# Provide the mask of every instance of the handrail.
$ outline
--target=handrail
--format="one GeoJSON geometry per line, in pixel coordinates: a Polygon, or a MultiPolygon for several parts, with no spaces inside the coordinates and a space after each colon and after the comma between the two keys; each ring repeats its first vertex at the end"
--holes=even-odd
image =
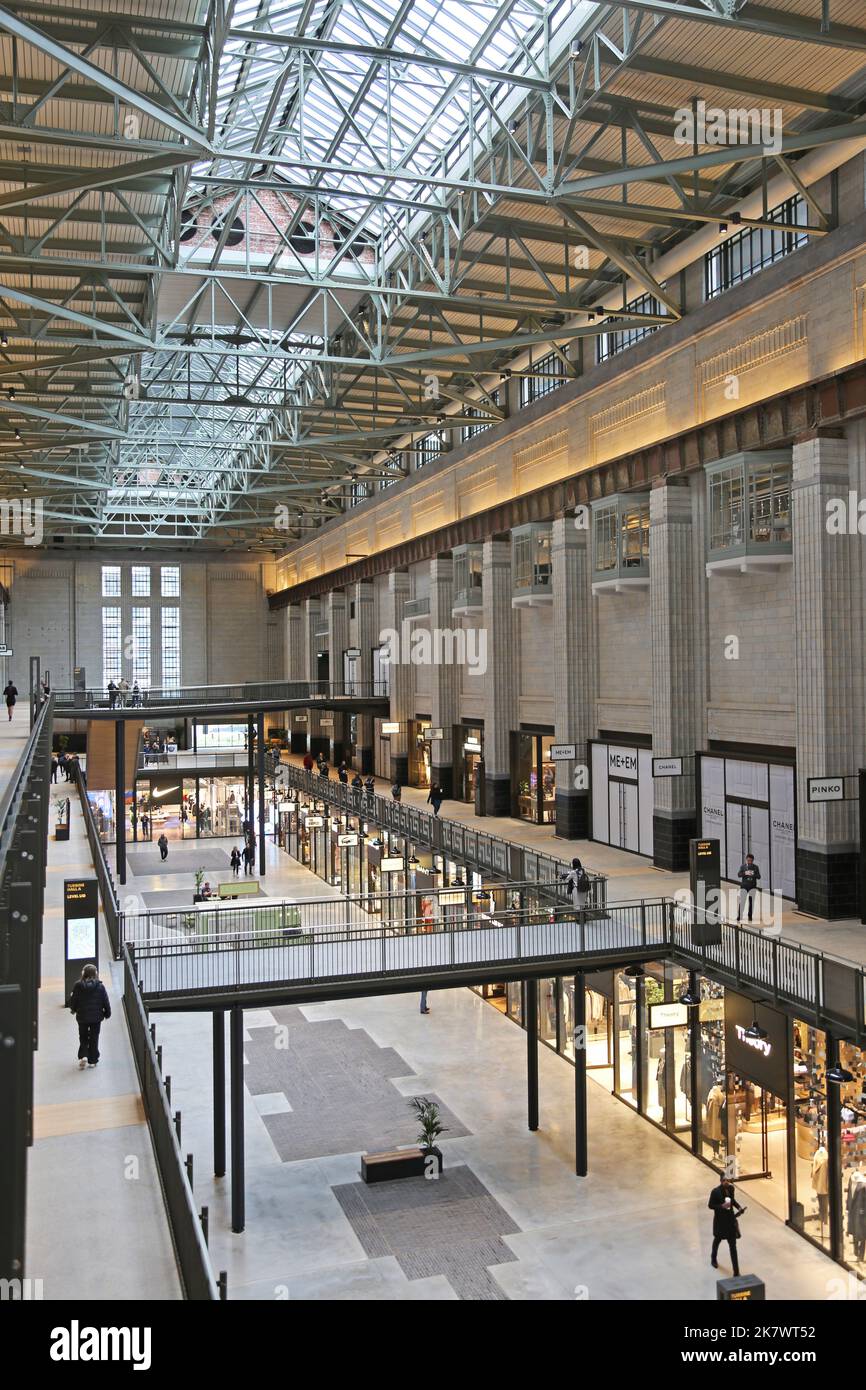
{"type": "Polygon", "coordinates": [[[283,700],[291,702],[330,700],[388,700],[387,683],[380,681],[363,682],[327,681],[280,681],[269,682],[232,683],[220,685],[195,685],[151,687],[134,695],[132,691],[114,694],[113,701],[105,687],[89,687],[79,690],[55,690],[56,710],[114,709],[147,711],[182,704],[212,705],[261,702],[273,704],[283,700]]]}
{"type": "Polygon", "coordinates": [[[92,860],[95,869],[106,926],[115,960],[121,959],[122,937],[120,927],[121,914],[115,885],[93,815],[81,766],[75,760],[72,765],[92,860]]]}
{"type": "MultiPolygon", "coordinates": [[[[418,808],[376,794],[372,797],[347,785],[308,772],[289,763],[280,763],[278,773],[284,769],[290,785],[310,796],[313,800],[332,803],[346,813],[360,816],[384,829],[394,830],[403,837],[428,845],[436,851],[471,860],[480,868],[511,877],[513,864],[519,865],[516,876],[529,880],[532,876],[526,871],[532,869],[539,881],[543,870],[547,880],[568,870],[565,861],[548,854],[461,823],[434,816],[418,808]]],[[[608,877],[587,868],[590,884],[586,906],[594,910],[605,910],[608,877]]]]}
{"type": "Polygon", "coordinates": [[[45,733],[46,724],[50,726],[53,718],[54,706],[54,695],[48,697],[41,707],[29,734],[16,766],[0,799],[0,872],[2,872],[2,861],[8,849],[17,811],[17,807],[39,740],[45,733]]]}

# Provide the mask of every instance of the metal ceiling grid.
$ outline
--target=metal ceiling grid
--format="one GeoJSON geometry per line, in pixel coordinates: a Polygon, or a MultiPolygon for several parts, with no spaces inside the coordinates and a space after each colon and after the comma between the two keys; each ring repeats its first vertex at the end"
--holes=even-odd
{"type": "Polygon", "coordinates": [[[285,544],[274,523],[275,498],[296,510],[296,533],[335,512],[341,489],[371,468],[379,475],[395,467],[385,450],[438,425],[445,410],[465,410],[519,349],[604,330],[574,315],[626,277],[651,285],[640,255],[721,216],[735,192],[755,185],[766,162],[754,149],[684,155],[673,137],[674,113],[698,92],[725,105],[741,104],[742,87],[783,107],[786,129],[857,126],[866,42],[854,0],[834,0],[828,34],[820,34],[820,0],[783,0],[771,9],[734,0],[502,0],[502,4],[461,0],[300,0],[294,5],[255,0],[72,6],[15,0],[0,11],[5,125],[0,121],[0,286],[0,379],[16,391],[0,412],[0,462],[17,446],[18,473],[49,482],[47,519],[78,539],[285,544]],[[812,83],[801,104],[779,89],[805,72],[812,83]],[[440,399],[428,401],[422,385],[431,372],[439,378],[440,399]],[[582,240],[592,249],[581,271],[573,257],[582,240]]]}

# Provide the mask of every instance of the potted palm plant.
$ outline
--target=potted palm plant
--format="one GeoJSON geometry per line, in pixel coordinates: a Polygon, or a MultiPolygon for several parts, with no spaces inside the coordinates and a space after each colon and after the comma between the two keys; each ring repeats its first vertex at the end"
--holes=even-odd
{"type": "Polygon", "coordinates": [[[56,797],[54,801],[55,813],[55,839],[59,841],[64,840],[69,840],[70,830],[70,803],[68,798],[56,797]]]}
{"type": "Polygon", "coordinates": [[[201,891],[203,882],[205,875],[205,870],[202,866],[195,870],[195,884],[194,903],[198,903],[205,900],[201,891]]]}
{"type": "Polygon", "coordinates": [[[415,1114],[419,1127],[417,1142],[426,1161],[432,1154],[437,1160],[439,1172],[441,1172],[443,1164],[442,1155],[437,1143],[441,1135],[448,1131],[442,1123],[439,1104],[426,1097],[413,1097],[410,1102],[415,1114]]]}

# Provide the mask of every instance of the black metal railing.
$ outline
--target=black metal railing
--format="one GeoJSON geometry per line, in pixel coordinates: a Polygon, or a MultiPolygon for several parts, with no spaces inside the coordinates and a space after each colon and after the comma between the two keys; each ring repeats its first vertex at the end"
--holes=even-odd
{"type": "MultiPolygon", "coordinates": [[[[305,793],[310,798],[336,808],[342,813],[357,816],[406,838],[411,842],[472,866],[478,871],[492,873],[521,882],[532,882],[546,885],[562,880],[568,872],[568,865],[561,859],[443,817],[437,817],[418,808],[377,794],[370,796],[347,785],[282,762],[283,784],[305,793]]],[[[587,870],[590,882],[586,908],[594,912],[603,912],[606,906],[607,876],[587,870]]]]}
{"type": "Polygon", "coordinates": [[[210,1262],[205,1231],[208,1210],[196,1211],[191,1177],[191,1155],[185,1160],[181,1150],[182,1118],[180,1110],[172,1114],[167,1079],[163,1077],[155,1040],[156,1027],[149,1024],[132,961],[124,954],[124,1007],[144,1105],[152,1138],[185,1297],[189,1300],[216,1301],[220,1298],[220,1285],[225,1288],[225,1274],[217,1284],[210,1262]]]}
{"type": "Polygon", "coordinates": [[[122,935],[120,925],[120,908],[115,884],[105,854],[86,789],[85,779],[80,764],[73,762],[73,778],[77,786],[92,860],[95,869],[106,926],[115,960],[121,959],[122,935]]]}
{"type": "MultiPolygon", "coordinates": [[[[438,923],[451,923],[488,913],[558,911],[570,907],[564,882],[486,884],[480,889],[464,885],[411,891],[355,894],[282,902],[263,898],[244,904],[230,903],[208,907],[198,904],[170,910],[120,914],[121,940],[138,946],[154,942],[214,938],[296,930],[304,932],[345,931],[354,928],[391,931],[436,930],[438,923]],[[422,898],[427,906],[423,912],[420,907],[422,898]]],[[[587,908],[586,920],[597,915],[587,908]]]]}
{"type": "Polygon", "coordinates": [[[33,1055],[38,1042],[38,993],[41,976],[41,951],[48,836],[53,700],[49,697],[37,712],[29,736],[0,800],[0,1269],[0,1278],[15,1280],[24,1278],[27,1150],[33,1139],[33,1055]]]}
{"type": "Polygon", "coordinates": [[[622,904],[603,916],[589,919],[571,910],[540,909],[477,913],[455,921],[443,916],[433,922],[420,918],[406,930],[346,925],[339,929],[312,930],[265,928],[259,932],[204,936],[181,942],[165,940],[125,948],[135,965],[142,996],[151,1008],[177,995],[210,997],[284,987],[338,984],[343,982],[436,976],[440,980],[478,970],[494,972],[518,965],[526,967],[588,955],[628,959],[664,950],[668,941],[669,904],[663,899],[622,904]]]}
{"type": "Polygon", "coordinates": [[[380,682],[283,681],[191,686],[185,685],[154,687],[134,693],[130,691],[110,695],[105,687],[91,687],[78,690],[59,690],[55,692],[55,713],[91,709],[138,709],[149,712],[180,705],[269,705],[338,702],[351,705],[352,701],[377,699],[386,702],[388,697],[387,683],[380,682]]]}

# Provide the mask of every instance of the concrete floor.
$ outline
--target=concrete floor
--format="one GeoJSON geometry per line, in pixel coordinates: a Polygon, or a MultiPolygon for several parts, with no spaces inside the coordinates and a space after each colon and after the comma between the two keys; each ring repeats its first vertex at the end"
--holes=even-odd
{"type": "MultiPolygon", "coordinates": [[[[590,1176],[579,1180],[573,1173],[573,1070],[565,1061],[540,1045],[540,1131],[526,1130],[526,1035],[502,1014],[466,989],[431,994],[431,1014],[420,1015],[417,994],[304,1007],[302,1013],[309,1021],[338,1020],[370,1036],[358,1038],[358,1059],[369,1050],[369,1039],[400,1054],[412,1073],[390,1080],[403,1097],[434,1092],[471,1134],[441,1141],[447,1170],[464,1164],[518,1229],[501,1237],[511,1257],[489,1268],[501,1296],[517,1300],[715,1300],[717,1274],[709,1265],[711,1225],[706,1199],[716,1181],[713,1172],[592,1081],[588,1087],[590,1176]]],[[[246,1014],[247,1039],[259,1052],[269,1033],[285,1074],[285,1091],[256,1097],[245,1091],[246,1161],[246,1231],[236,1236],[230,1230],[230,1177],[212,1178],[211,1033],[208,1016],[154,1015],[184,1126],[184,1144],[195,1153],[197,1198],[209,1204],[214,1268],[227,1270],[230,1299],[455,1299],[455,1289],[443,1272],[409,1279],[401,1266],[401,1250],[369,1257],[333,1189],[358,1182],[360,1153],[327,1153],[329,1126],[322,1122],[322,1157],[282,1162],[268,1131],[267,1117],[285,1111],[297,1083],[292,1052],[268,1010],[246,1014]]],[[[745,1186],[741,1269],[764,1277],[769,1299],[825,1300],[840,1268],[750,1198],[745,1186]]],[[[405,1143],[414,1141],[414,1124],[407,1105],[405,1143]]]]}
{"type": "Polygon", "coordinates": [[[102,1027],[100,1064],[81,1072],[76,1061],[78,1038],[74,1017],[64,1008],[63,949],[63,879],[92,876],[93,868],[77,794],[71,794],[70,841],[57,843],[50,834],[39,1006],[39,1048],[35,1057],[35,1141],[29,1153],[27,1207],[27,1276],[42,1280],[44,1299],[170,1300],[181,1296],[172,1242],[128,1036],[122,1002],[122,967],[114,965],[101,913],[99,934],[100,974],[110,997],[112,1016],[102,1027]]]}

